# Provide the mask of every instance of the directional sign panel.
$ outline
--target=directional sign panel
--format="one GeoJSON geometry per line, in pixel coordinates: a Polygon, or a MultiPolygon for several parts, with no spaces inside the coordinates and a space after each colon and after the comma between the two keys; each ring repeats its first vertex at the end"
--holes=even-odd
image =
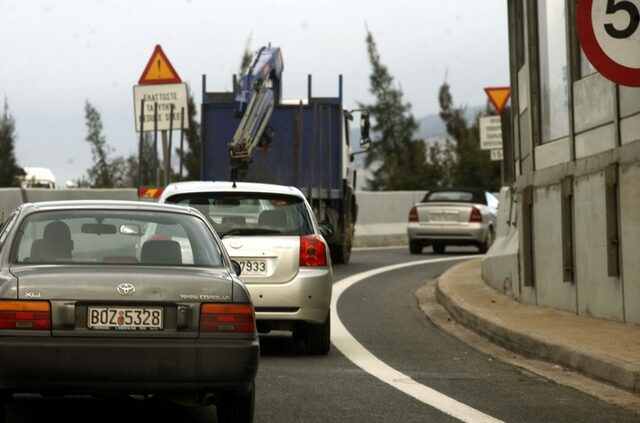
{"type": "Polygon", "coordinates": [[[185,83],[180,84],[142,85],[134,86],[134,107],[135,113],[136,131],[140,133],[141,127],[140,119],[141,113],[141,104],[144,99],[144,132],[154,131],[154,120],[157,120],[157,130],[161,131],[170,129],[171,113],[171,105],[173,105],[173,129],[177,130],[181,128],[182,109],[185,113],[184,124],[184,129],[188,129],[187,89],[185,83]],[[157,104],[157,116],[155,112],[157,104]]]}
{"type": "Polygon", "coordinates": [[[640,87],[640,0],[578,0],[576,12],[576,23],[579,40],[586,56],[593,65],[603,76],[617,84],[636,87],[640,87]]]}
{"type": "Polygon", "coordinates": [[[502,139],[502,133],[501,118],[498,116],[486,116],[480,118],[480,148],[484,150],[502,149],[503,144],[502,139]]]}

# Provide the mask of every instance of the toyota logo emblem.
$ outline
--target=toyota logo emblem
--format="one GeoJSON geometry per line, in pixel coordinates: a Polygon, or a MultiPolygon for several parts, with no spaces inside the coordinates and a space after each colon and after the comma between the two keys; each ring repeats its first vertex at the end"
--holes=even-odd
{"type": "Polygon", "coordinates": [[[135,286],[129,283],[122,283],[117,286],[117,292],[121,295],[126,296],[133,295],[135,292],[135,286]]]}

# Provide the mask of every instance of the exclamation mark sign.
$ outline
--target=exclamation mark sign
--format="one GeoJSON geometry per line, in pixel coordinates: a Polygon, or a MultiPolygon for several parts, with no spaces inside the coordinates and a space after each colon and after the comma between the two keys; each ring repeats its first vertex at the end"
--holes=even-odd
{"type": "Polygon", "coordinates": [[[159,58],[157,61],[158,75],[159,78],[163,77],[162,76],[161,65],[161,61],[159,58]]]}

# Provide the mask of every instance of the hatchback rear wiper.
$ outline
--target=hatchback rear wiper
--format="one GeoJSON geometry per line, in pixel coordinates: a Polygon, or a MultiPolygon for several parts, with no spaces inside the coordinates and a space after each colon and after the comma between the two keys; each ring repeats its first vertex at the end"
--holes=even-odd
{"type": "Polygon", "coordinates": [[[220,238],[223,238],[229,235],[261,235],[276,234],[280,234],[283,232],[279,230],[260,228],[234,228],[227,231],[219,233],[220,238]]]}

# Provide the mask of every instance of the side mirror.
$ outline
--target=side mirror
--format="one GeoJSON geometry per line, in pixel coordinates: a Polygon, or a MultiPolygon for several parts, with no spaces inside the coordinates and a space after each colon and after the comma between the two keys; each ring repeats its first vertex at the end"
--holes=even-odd
{"type": "Polygon", "coordinates": [[[119,229],[119,233],[125,235],[129,235],[138,236],[142,235],[142,231],[139,225],[135,224],[122,224],[119,229]]]}
{"type": "Polygon", "coordinates": [[[360,133],[361,131],[360,140],[360,145],[363,149],[367,149],[371,146],[371,141],[369,133],[370,133],[370,129],[369,112],[362,112],[360,120],[360,133]]]}
{"type": "Polygon", "coordinates": [[[320,232],[323,237],[327,238],[331,237],[334,233],[334,228],[332,224],[328,222],[321,222],[319,226],[320,232]]]}
{"type": "Polygon", "coordinates": [[[233,260],[231,260],[232,266],[237,276],[240,276],[242,270],[241,266],[237,261],[233,260]]]}

